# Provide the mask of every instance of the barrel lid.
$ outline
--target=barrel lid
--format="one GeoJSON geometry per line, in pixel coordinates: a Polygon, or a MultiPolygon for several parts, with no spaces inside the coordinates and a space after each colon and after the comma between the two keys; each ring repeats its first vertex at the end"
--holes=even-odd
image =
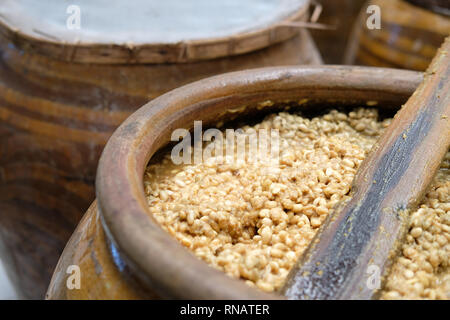
{"type": "Polygon", "coordinates": [[[150,63],[183,62],[207,59],[240,54],[260,49],[290,38],[297,34],[298,30],[288,26],[289,22],[304,20],[306,15],[310,0],[230,0],[222,1],[200,0],[187,1],[171,0],[131,0],[127,1],[99,0],[75,0],[71,1],[51,0],[42,1],[30,0],[3,0],[0,9],[0,34],[22,49],[29,50],[63,60],[87,63],[150,63]]]}

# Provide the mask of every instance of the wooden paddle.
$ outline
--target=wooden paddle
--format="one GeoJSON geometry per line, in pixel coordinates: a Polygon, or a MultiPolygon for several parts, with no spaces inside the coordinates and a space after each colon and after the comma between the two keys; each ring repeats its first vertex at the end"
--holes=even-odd
{"type": "Polygon", "coordinates": [[[426,72],[422,83],[394,118],[390,126],[381,137],[362,164],[353,183],[350,200],[337,206],[334,214],[330,215],[315,237],[307,250],[290,273],[282,292],[288,299],[369,299],[376,298],[379,291],[373,277],[386,275],[405,235],[410,210],[415,208],[433,179],[450,145],[450,36],[445,41],[426,72]]]}

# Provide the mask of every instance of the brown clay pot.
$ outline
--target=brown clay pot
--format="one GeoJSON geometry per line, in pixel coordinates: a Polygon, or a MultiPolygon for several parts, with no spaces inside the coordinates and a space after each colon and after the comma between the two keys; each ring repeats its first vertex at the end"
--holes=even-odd
{"type": "Polygon", "coordinates": [[[384,67],[401,68],[422,71],[426,69],[444,40],[450,33],[450,9],[448,1],[396,0],[370,0],[363,8],[357,21],[347,47],[344,59],[344,64],[351,64],[384,67]],[[370,5],[379,5],[381,15],[381,29],[369,30],[365,24],[370,14],[366,14],[366,8],[370,5]],[[443,10],[446,5],[447,11],[443,10]]]}
{"type": "Polygon", "coordinates": [[[342,106],[351,107],[365,105],[367,101],[381,109],[394,113],[411,95],[422,79],[422,74],[410,71],[376,68],[330,66],[326,67],[280,67],[259,69],[225,74],[196,82],[174,90],[150,102],[131,115],[115,132],[108,142],[100,159],[96,181],[97,200],[93,203],[67,245],[57,266],[47,293],[47,299],[131,299],[156,297],[190,299],[246,299],[281,298],[274,294],[267,294],[248,286],[243,282],[229,277],[198,259],[161,228],[155,220],[151,218],[144,192],[143,175],[148,162],[157,151],[169,142],[172,131],[177,128],[192,128],[195,120],[202,120],[204,125],[216,126],[220,122],[279,110],[288,104],[292,109],[319,111],[323,108],[342,106]],[[79,266],[81,274],[80,289],[67,289],[68,269],[71,265],[79,266]]]}
{"type": "MultiPolygon", "coordinates": [[[[280,29],[273,38],[266,37],[272,30],[253,33],[247,38],[236,38],[229,55],[223,52],[229,43],[222,39],[216,44],[223,50],[208,52],[209,42],[192,44],[178,63],[173,61],[179,45],[155,52],[153,47],[133,48],[117,45],[93,46],[62,43],[53,43],[25,35],[0,23],[0,253],[9,275],[20,296],[27,298],[43,298],[58,258],[83,213],[94,199],[94,180],[98,159],[104,145],[116,127],[134,111],[148,101],[172,89],[196,80],[229,71],[276,65],[318,64],[322,61],[307,31],[280,29]],[[249,46],[244,48],[245,39],[249,46]]],[[[288,19],[305,18],[307,6],[288,19]]]]}

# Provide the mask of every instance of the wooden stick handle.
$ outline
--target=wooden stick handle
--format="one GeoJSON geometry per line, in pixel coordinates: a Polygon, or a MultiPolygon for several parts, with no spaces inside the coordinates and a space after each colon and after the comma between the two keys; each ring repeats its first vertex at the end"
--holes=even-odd
{"type": "Polygon", "coordinates": [[[336,29],[336,27],[331,25],[327,25],[323,24],[310,22],[297,21],[295,22],[288,22],[280,23],[276,26],[283,27],[302,28],[312,29],[325,30],[332,30],[336,29]]]}
{"type": "Polygon", "coordinates": [[[418,204],[435,175],[450,145],[450,37],[448,37],[428,68],[422,83],[394,118],[391,124],[373,148],[363,163],[353,183],[351,198],[348,202],[339,204],[335,209],[335,213],[330,215],[300,260],[290,273],[282,291],[288,299],[370,299],[376,297],[378,291],[369,278],[375,274],[386,275],[399,248],[405,233],[410,210],[418,204]]]}
{"type": "Polygon", "coordinates": [[[321,4],[316,1],[311,1],[311,6],[313,9],[312,13],[309,19],[309,21],[303,21],[283,22],[278,24],[278,27],[283,27],[304,28],[312,29],[327,30],[332,30],[336,29],[336,26],[322,24],[317,22],[320,17],[323,8],[321,4]]]}

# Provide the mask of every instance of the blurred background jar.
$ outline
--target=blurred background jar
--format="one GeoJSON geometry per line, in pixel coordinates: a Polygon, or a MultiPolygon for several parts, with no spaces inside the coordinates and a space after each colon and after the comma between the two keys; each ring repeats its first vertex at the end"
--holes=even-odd
{"type": "Polygon", "coordinates": [[[366,0],[317,0],[313,2],[320,4],[322,7],[322,11],[318,22],[331,28],[327,30],[311,29],[310,31],[325,63],[328,64],[342,64],[343,59],[346,46],[353,27],[354,23],[357,18],[362,7],[365,4],[366,0]]]}
{"type": "Polygon", "coordinates": [[[304,29],[286,27],[281,24],[309,20],[309,0],[262,1],[258,0],[217,2],[204,0],[191,3],[173,0],[157,1],[140,0],[130,1],[78,0],[74,6],[63,1],[3,0],[0,9],[0,253],[6,269],[20,297],[37,299],[43,297],[58,259],[67,241],[86,210],[94,199],[94,182],[98,160],[104,145],[115,128],[134,111],[150,100],[170,90],[195,80],[230,71],[269,66],[307,64],[320,64],[321,59],[309,33],[304,29]]]}
{"type": "Polygon", "coordinates": [[[424,71],[431,61],[446,36],[450,35],[450,0],[371,0],[364,5],[358,18],[348,44],[344,60],[344,64],[350,64],[385,67],[401,68],[424,71]],[[370,14],[365,10],[371,5],[379,6],[381,22],[380,29],[368,29],[366,22],[370,14]]]}

